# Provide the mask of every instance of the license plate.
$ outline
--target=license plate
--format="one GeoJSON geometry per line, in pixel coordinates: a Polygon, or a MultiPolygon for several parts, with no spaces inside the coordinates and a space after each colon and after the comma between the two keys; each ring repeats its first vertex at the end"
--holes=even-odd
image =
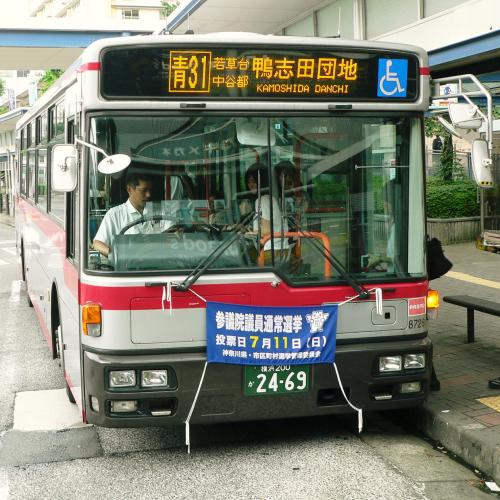
{"type": "Polygon", "coordinates": [[[310,365],[281,365],[279,366],[246,366],[244,372],[244,392],[246,396],[254,396],[303,392],[309,391],[310,365]]]}

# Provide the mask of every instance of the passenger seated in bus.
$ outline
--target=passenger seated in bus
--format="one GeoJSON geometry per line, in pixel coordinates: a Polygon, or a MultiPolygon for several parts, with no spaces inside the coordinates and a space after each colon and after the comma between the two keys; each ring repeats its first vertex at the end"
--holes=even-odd
{"type": "MultiPolygon", "coordinates": [[[[128,195],[128,200],[123,204],[113,207],[106,213],[94,238],[93,243],[93,248],[108,258],[112,248],[114,237],[128,224],[147,214],[146,204],[151,198],[153,185],[152,180],[148,175],[138,172],[128,172],[126,179],[126,188],[128,195]]],[[[131,234],[150,233],[164,231],[174,223],[169,220],[163,220],[158,223],[148,222],[136,225],[127,230],[127,234],[131,234]]]]}
{"type": "MultiPolygon", "coordinates": [[[[252,165],[245,173],[245,179],[249,192],[249,197],[240,203],[240,214],[244,216],[253,210],[258,214],[260,210],[260,217],[255,217],[250,234],[258,234],[260,219],[260,235],[261,239],[271,233],[271,196],[268,194],[269,188],[267,169],[264,164],[257,162],[252,165]],[[258,192],[259,184],[260,177],[260,198],[258,192]]],[[[282,221],[282,216],[279,204],[275,197],[272,197],[273,229],[274,233],[288,232],[288,224],[286,220],[282,221]]],[[[288,250],[289,246],[287,238],[274,238],[274,247],[275,251],[284,250],[288,250]]],[[[272,245],[270,238],[264,245],[263,249],[266,263],[270,262],[272,245]]]]}

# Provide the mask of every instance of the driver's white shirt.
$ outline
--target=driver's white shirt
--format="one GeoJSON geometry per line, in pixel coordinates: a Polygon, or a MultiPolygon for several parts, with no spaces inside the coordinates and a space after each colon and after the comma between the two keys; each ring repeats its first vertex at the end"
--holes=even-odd
{"type": "MultiPolygon", "coordinates": [[[[142,214],[135,208],[128,199],[125,203],[111,208],[105,215],[95,236],[94,239],[102,242],[111,248],[115,236],[128,224],[144,216],[149,216],[146,205],[142,214]]],[[[142,234],[157,233],[168,229],[172,224],[172,220],[163,220],[156,222],[150,222],[140,223],[128,229],[124,234],[142,234]]]]}

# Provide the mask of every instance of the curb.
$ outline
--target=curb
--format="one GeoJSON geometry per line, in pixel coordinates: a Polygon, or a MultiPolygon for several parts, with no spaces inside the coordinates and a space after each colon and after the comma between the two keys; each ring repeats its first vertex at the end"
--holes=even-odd
{"type": "Polygon", "coordinates": [[[487,475],[493,478],[496,483],[500,485],[500,435],[497,430],[491,429],[467,417],[437,401],[427,401],[418,411],[416,417],[416,424],[420,431],[435,441],[440,443],[470,465],[475,467],[487,475]]]}

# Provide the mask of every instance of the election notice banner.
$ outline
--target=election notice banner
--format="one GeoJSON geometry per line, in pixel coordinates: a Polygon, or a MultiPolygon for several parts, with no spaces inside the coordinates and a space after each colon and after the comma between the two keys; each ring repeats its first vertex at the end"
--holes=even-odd
{"type": "Polygon", "coordinates": [[[207,362],[212,363],[223,363],[247,365],[298,365],[324,363],[333,363],[335,358],[336,334],[338,306],[264,307],[208,302],[206,312],[207,336],[207,362]]]}

